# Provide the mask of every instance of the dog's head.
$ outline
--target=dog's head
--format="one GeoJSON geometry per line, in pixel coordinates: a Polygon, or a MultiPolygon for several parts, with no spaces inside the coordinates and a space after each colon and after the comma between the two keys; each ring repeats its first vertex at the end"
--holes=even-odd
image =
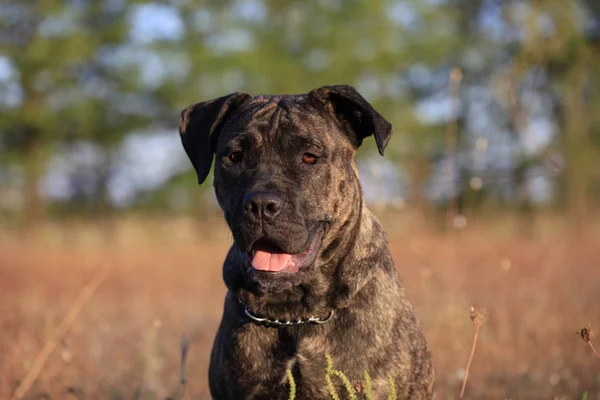
{"type": "Polygon", "coordinates": [[[360,218],[362,196],[353,156],[365,137],[374,135],[379,151],[382,155],[392,133],[391,125],[352,86],[324,86],[305,95],[283,96],[252,96],[246,93],[236,93],[190,106],[181,113],[180,132],[183,144],[201,183],[208,177],[212,161],[216,157],[214,188],[240,255],[240,273],[243,277],[243,285],[261,290],[278,292],[301,283],[315,270],[332,259],[348,233],[360,218]]]}

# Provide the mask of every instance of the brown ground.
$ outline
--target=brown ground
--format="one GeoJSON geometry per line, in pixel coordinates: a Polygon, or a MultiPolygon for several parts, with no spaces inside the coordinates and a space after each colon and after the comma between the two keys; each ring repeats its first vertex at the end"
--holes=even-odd
{"type": "MultiPolygon", "coordinates": [[[[207,374],[209,351],[221,315],[224,290],[220,269],[230,238],[224,225],[216,222],[199,226],[184,220],[123,221],[115,226],[107,241],[91,224],[47,225],[25,239],[7,231],[0,232],[0,399],[7,399],[30,368],[36,355],[66,314],[79,292],[100,266],[109,263],[116,267],[98,290],[50,358],[28,396],[34,399],[47,392],[53,399],[73,398],[100,399],[164,398],[176,392],[179,377],[180,339],[184,334],[191,341],[187,370],[186,398],[208,399],[207,374]]],[[[482,328],[465,396],[471,399],[581,399],[587,390],[587,400],[600,399],[600,360],[594,356],[589,346],[574,333],[589,322],[600,329],[600,233],[590,231],[584,239],[560,230],[561,224],[539,221],[529,239],[514,235],[515,229],[507,223],[494,228],[470,225],[453,239],[418,228],[419,224],[404,215],[382,219],[390,235],[392,252],[419,315],[434,354],[437,377],[437,399],[457,399],[474,329],[469,318],[469,306],[488,307],[490,314],[487,324],[482,328]]]]}

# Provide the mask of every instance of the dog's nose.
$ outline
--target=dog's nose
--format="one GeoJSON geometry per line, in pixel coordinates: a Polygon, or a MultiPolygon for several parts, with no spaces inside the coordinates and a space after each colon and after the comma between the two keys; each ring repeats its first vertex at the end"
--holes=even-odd
{"type": "Polygon", "coordinates": [[[279,213],[283,205],[283,201],[282,197],[274,193],[268,192],[250,192],[244,196],[243,205],[245,212],[250,218],[256,222],[264,221],[265,222],[271,222],[279,213]]]}

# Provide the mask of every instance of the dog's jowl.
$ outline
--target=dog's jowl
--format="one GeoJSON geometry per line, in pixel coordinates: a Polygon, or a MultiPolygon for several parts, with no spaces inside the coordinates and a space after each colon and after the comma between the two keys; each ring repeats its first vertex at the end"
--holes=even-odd
{"type": "MultiPolygon", "coordinates": [[[[273,96],[236,93],[190,106],[180,114],[180,132],[183,144],[201,183],[206,179],[214,159],[214,190],[235,241],[224,261],[223,274],[227,289],[222,320],[212,349],[209,377],[211,395],[216,399],[287,399],[289,394],[287,371],[291,370],[296,386],[296,399],[331,399],[326,379],[327,355],[331,356],[334,368],[344,372],[361,396],[366,371],[371,378],[373,399],[386,398],[393,380],[399,399],[428,399],[432,397],[434,375],[430,353],[411,304],[397,274],[382,226],[365,206],[354,157],[363,140],[372,135],[382,156],[392,133],[392,126],[351,86],[328,86],[300,95],[273,96]]],[[[346,393],[339,378],[331,379],[341,397],[346,393]]]]}

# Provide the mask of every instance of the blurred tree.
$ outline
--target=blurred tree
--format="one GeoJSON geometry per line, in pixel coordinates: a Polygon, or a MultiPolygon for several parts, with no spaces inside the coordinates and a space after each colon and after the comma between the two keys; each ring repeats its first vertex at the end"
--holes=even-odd
{"type": "MultiPolygon", "coordinates": [[[[415,104],[429,94],[427,76],[419,76],[420,71],[427,75],[446,64],[459,43],[452,33],[456,28],[454,17],[459,13],[448,5],[415,1],[397,2],[379,1],[325,2],[315,1],[309,2],[268,0],[264,1],[237,1],[205,4],[202,8],[190,3],[179,7],[186,29],[179,49],[188,57],[190,75],[186,84],[191,89],[179,93],[180,106],[236,90],[244,90],[254,93],[301,93],[321,85],[346,83],[353,85],[395,125],[396,136],[387,152],[388,158],[403,163],[411,176],[415,203],[424,205],[421,187],[428,174],[426,149],[431,147],[431,140],[441,142],[444,130],[434,129],[415,116],[415,104]]],[[[373,143],[366,142],[358,157],[364,157],[374,151],[373,143]]]]}
{"type": "MultiPolygon", "coordinates": [[[[551,103],[552,117],[557,127],[556,140],[551,145],[565,156],[566,163],[560,191],[563,202],[568,208],[574,228],[580,229],[594,210],[597,199],[599,146],[593,141],[598,134],[597,117],[593,111],[600,103],[600,97],[597,90],[600,78],[600,61],[595,33],[600,25],[596,2],[590,1],[548,1],[532,2],[526,6],[515,2],[520,8],[508,13],[507,18],[522,35],[522,46],[514,57],[512,69],[514,79],[521,82],[529,77],[541,77],[542,83],[533,82],[534,87],[530,91],[536,91],[542,95],[542,100],[551,103]]],[[[515,117],[522,131],[534,112],[530,104],[529,110],[520,111],[515,117]]],[[[544,157],[548,151],[537,152],[536,157],[544,157]]]]}
{"type": "MultiPolygon", "coordinates": [[[[595,0],[544,1],[456,0],[428,1],[411,0],[333,1],[242,0],[193,2],[48,0],[27,2],[7,1],[0,4],[0,149],[0,179],[10,166],[19,166],[24,173],[25,213],[31,222],[45,213],[39,183],[57,158],[71,164],[74,153],[95,155],[96,161],[70,172],[70,191],[64,203],[67,212],[85,209],[97,214],[119,206],[171,207],[189,211],[204,210],[203,191],[195,189],[193,174],[179,167],[165,184],[152,189],[126,178],[128,165],[123,161],[123,146],[132,135],[163,132],[176,141],[175,127],[179,111],[189,104],[242,89],[254,93],[300,93],[323,84],[352,84],[394,124],[396,134],[386,154],[407,172],[412,206],[428,214],[431,199],[446,206],[456,201],[459,207],[481,207],[494,198],[497,204],[521,204],[525,209],[533,208],[530,177],[541,171],[549,154],[562,153],[566,158],[565,199],[573,213],[586,214],[593,206],[592,196],[597,195],[600,118],[591,112],[598,104],[600,9],[595,0]],[[555,130],[555,140],[532,149],[530,141],[540,120],[555,130]],[[455,95],[448,91],[451,70],[459,68],[463,75],[455,95]],[[127,202],[116,204],[114,190],[116,180],[130,192],[127,202]],[[3,79],[2,68],[11,76],[3,79]]],[[[368,141],[358,157],[370,157],[375,147],[368,141]]]]}
{"type": "Polygon", "coordinates": [[[96,166],[92,187],[83,198],[75,191],[73,198],[83,200],[83,204],[71,204],[78,206],[91,206],[94,213],[108,211],[109,205],[106,191],[114,156],[114,147],[127,133],[173,118],[165,115],[162,99],[140,86],[134,71],[118,58],[129,43],[129,24],[127,8],[135,5],[135,1],[124,3],[109,1],[69,1],[46,0],[31,2],[6,2],[0,5],[0,54],[16,72],[12,84],[17,90],[4,92],[0,122],[0,141],[1,151],[8,161],[23,167],[25,201],[24,214],[30,224],[45,214],[45,207],[40,188],[40,181],[51,156],[58,151],[63,155],[77,143],[90,142],[100,154],[100,161],[96,166]]]}

